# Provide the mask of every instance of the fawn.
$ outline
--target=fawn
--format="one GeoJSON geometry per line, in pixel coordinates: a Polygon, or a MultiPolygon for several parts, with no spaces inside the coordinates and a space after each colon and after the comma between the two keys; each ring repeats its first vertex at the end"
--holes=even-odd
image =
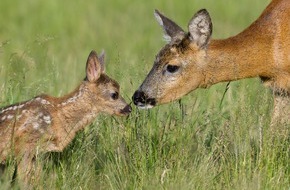
{"type": "Polygon", "coordinates": [[[217,83],[255,77],[260,77],[263,82],[266,86],[270,86],[274,93],[274,110],[272,120],[288,120],[290,113],[290,100],[289,96],[290,92],[290,0],[273,0],[272,1],[257,20],[241,33],[228,39],[218,40],[211,40],[212,28],[212,23],[209,13],[204,9],[197,12],[188,23],[188,32],[186,32],[174,22],[156,10],[155,15],[156,19],[163,28],[168,43],[162,48],[158,54],[151,70],[139,88],[134,94],[132,98],[135,105],[145,108],[151,108],[156,105],[170,102],[178,99],[197,88],[206,88],[217,83]]]}
{"type": "Polygon", "coordinates": [[[0,158],[2,163],[11,156],[16,158],[18,175],[23,182],[27,184],[31,183],[31,178],[35,173],[35,158],[38,153],[52,152],[61,152],[73,139],[78,131],[82,129],[93,121],[100,112],[116,115],[125,116],[131,112],[131,108],[119,94],[119,84],[114,80],[105,74],[104,61],[104,52],[98,57],[95,51],[92,51],[88,57],[86,65],[86,77],[74,91],[67,95],[58,98],[45,95],[38,96],[28,101],[8,106],[0,110],[0,136],[1,140],[0,147],[0,158]]]}

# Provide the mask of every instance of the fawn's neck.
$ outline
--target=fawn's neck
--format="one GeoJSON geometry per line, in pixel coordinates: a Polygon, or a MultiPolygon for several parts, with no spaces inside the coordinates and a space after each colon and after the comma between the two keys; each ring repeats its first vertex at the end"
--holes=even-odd
{"type": "Polygon", "coordinates": [[[90,123],[95,119],[99,111],[98,109],[97,111],[95,104],[97,104],[97,102],[93,102],[94,97],[90,96],[90,95],[86,86],[85,86],[83,82],[76,90],[69,94],[65,96],[58,99],[58,104],[56,106],[60,108],[57,114],[59,118],[64,125],[69,128],[73,128],[75,130],[79,130],[83,128],[90,123]]]}

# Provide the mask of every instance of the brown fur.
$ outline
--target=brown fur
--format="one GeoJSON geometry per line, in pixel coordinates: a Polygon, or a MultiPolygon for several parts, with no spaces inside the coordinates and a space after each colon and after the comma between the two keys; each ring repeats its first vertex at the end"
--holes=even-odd
{"type": "MultiPolygon", "coordinates": [[[[194,22],[190,22],[189,27],[195,29],[188,33],[183,32],[183,36],[179,33],[174,36],[165,30],[172,28],[179,30],[177,26],[164,20],[161,23],[166,33],[171,35],[171,40],[159,53],[152,69],[137,92],[144,93],[146,98],[154,99],[156,104],[163,104],[178,99],[197,88],[206,88],[212,85],[220,82],[231,81],[247,78],[260,77],[266,86],[269,86],[276,94],[275,99],[285,99],[282,101],[275,100],[275,110],[281,110],[281,103],[276,102],[283,102],[289,106],[290,102],[288,95],[290,92],[290,0],[273,0],[258,19],[246,29],[238,35],[222,40],[204,40],[205,36],[210,37],[211,31],[211,23],[209,15],[203,9],[192,18],[194,22]],[[176,65],[180,67],[178,72],[171,74],[165,71],[168,65],[176,65]],[[203,39],[203,45],[201,46],[199,41],[193,41],[199,34],[203,39]],[[190,25],[193,23],[198,23],[195,25],[190,25]],[[171,26],[164,27],[166,24],[171,26]],[[199,33],[195,31],[199,29],[199,33]]],[[[134,104],[144,106],[137,101],[141,99],[136,92],[134,99],[134,104]]],[[[289,117],[290,112],[288,112],[284,117],[289,117]]],[[[165,18],[158,12],[160,18],[165,18]]],[[[275,114],[277,117],[280,112],[275,114]]]]}
{"type": "Polygon", "coordinates": [[[73,139],[77,132],[93,121],[100,112],[104,112],[109,114],[122,115],[126,115],[130,113],[131,109],[121,96],[114,99],[111,96],[112,93],[119,93],[119,84],[104,73],[101,69],[101,64],[96,54],[93,50],[88,59],[87,65],[91,65],[89,72],[87,68],[87,77],[92,80],[85,79],[72,93],[58,98],[45,95],[40,95],[28,101],[8,106],[0,110],[0,160],[3,164],[9,157],[16,157],[18,165],[18,173],[25,184],[29,184],[33,173],[35,173],[35,158],[38,153],[52,152],[61,152],[73,139]]]}

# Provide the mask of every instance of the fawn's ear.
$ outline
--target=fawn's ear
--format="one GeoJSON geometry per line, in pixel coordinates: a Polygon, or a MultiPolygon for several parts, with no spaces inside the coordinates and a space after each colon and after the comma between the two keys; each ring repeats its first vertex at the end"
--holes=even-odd
{"type": "Polygon", "coordinates": [[[94,82],[98,80],[102,72],[102,67],[100,63],[100,61],[98,57],[96,52],[93,49],[89,55],[87,60],[86,67],[86,77],[89,82],[94,82]]]}
{"type": "Polygon", "coordinates": [[[102,50],[102,51],[99,57],[98,57],[101,67],[101,72],[104,73],[105,73],[105,57],[106,55],[104,50],[102,50]]]}
{"type": "Polygon", "coordinates": [[[203,48],[204,48],[208,45],[212,32],[212,24],[210,16],[206,9],[203,9],[199,11],[193,16],[188,25],[188,28],[190,36],[189,37],[192,42],[196,43],[198,47],[203,48]]]}
{"type": "Polygon", "coordinates": [[[181,39],[183,38],[185,34],[184,30],[173,21],[162,14],[157,10],[155,10],[154,14],[156,18],[156,19],[162,28],[163,28],[164,32],[164,38],[168,43],[176,40],[177,39],[181,39]]]}

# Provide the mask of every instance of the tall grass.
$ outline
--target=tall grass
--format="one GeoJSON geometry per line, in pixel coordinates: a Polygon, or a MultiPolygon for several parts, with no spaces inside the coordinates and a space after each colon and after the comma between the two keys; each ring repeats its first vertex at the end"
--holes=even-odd
{"type": "MultiPolygon", "coordinates": [[[[258,79],[248,79],[231,83],[223,99],[226,84],[219,84],[207,89],[197,90],[179,101],[149,110],[139,110],[135,108],[129,118],[121,118],[102,115],[91,125],[77,135],[76,139],[61,153],[50,153],[37,160],[43,165],[43,173],[36,185],[36,189],[210,189],[290,189],[290,126],[269,127],[269,122],[273,102],[271,92],[262,86],[258,79]]],[[[187,23],[194,13],[201,8],[207,8],[212,16],[214,31],[213,38],[225,38],[238,33],[255,20],[270,1],[254,0],[230,1],[226,0],[186,1],[157,1],[149,0],[145,2],[128,0],[119,1],[111,0],[102,1],[98,0],[69,1],[1,0],[0,5],[0,89],[0,104],[4,105],[28,99],[38,94],[43,93],[59,96],[71,91],[84,76],[85,61],[90,50],[95,49],[99,52],[103,49],[107,52],[106,64],[106,72],[120,83],[122,93],[128,101],[136,88],[140,85],[153,63],[154,56],[163,45],[162,31],[152,15],[155,8],[159,9],[186,29],[187,23]]],[[[9,184],[14,168],[12,163],[1,179],[1,189],[9,188],[9,184]]],[[[17,182],[14,188],[18,187],[17,182]]]]}

